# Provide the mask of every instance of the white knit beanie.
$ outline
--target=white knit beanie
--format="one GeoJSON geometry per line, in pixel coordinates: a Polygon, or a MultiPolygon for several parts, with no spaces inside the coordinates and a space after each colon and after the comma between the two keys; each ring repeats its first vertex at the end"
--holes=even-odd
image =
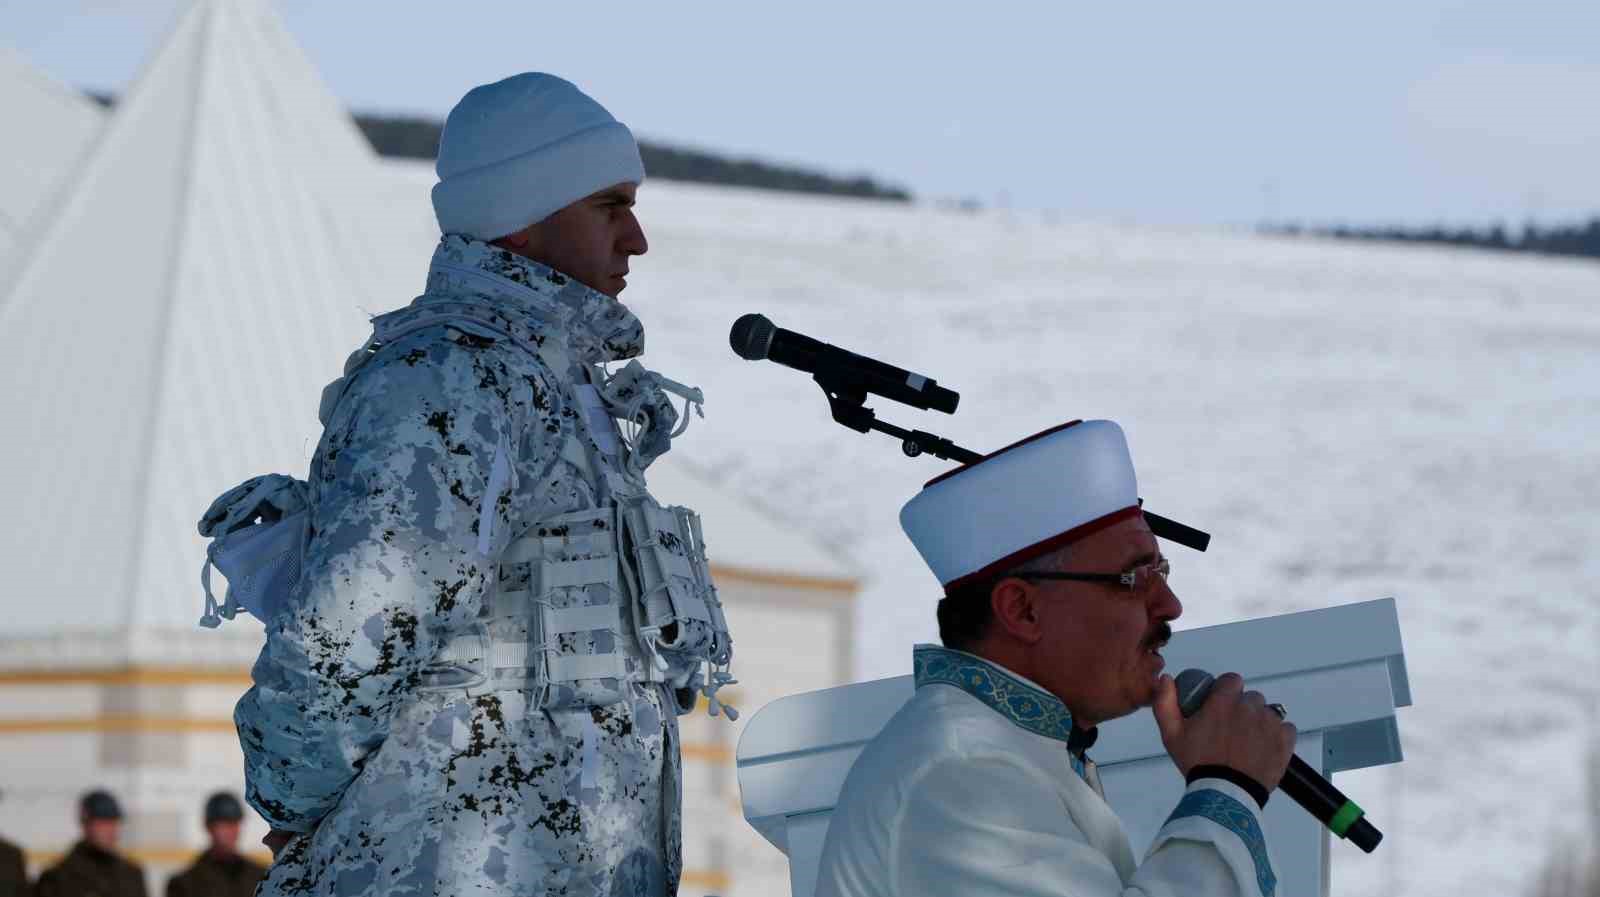
{"type": "Polygon", "coordinates": [[[440,141],[436,167],[440,180],[431,193],[441,232],[462,234],[487,241],[521,230],[581,198],[621,182],[642,183],[645,171],[633,134],[600,105],[565,79],[543,73],[525,73],[471,89],[448,115],[440,141]]]}

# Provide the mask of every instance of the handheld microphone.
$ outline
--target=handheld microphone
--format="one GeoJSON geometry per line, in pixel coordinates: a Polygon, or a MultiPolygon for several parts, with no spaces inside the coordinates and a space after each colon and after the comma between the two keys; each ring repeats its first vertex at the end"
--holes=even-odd
{"type": "MultiPolygon", "coordinates": [[[[1297,756],[1292,754],[1288,768],[1277,787],[1341,838],[1349,840],[1366,852],[1371,853],[1384,836],[1365,819],[1363,810],[1297,756]]],[[[1179,674],[1175,681],[1182,716],[1187,718],[1200,709],[1214,684],[1214,678],[1204,670],[1189,668],[1179,674]]]]}
{"type": "Polygon", "coordinates": [[[730,332],[730,343],[736,354],[748,360],[766,359],[815,375],[826,387],[829,377],[837,377],[868,392],[921,409],[931,409],[953,414],[959,401],[959,393],[938,386],[933,379],[847,351],[800,334],[777,327],[762,314],[745,314],[735,321],[730,332]]]}

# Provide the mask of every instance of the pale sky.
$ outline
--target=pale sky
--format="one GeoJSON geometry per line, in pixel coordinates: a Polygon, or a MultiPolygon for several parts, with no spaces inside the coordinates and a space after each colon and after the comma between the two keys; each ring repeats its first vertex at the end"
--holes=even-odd
{"type": "MultiPolygon", "coordinates": [[[[930,200],[965,197],[1076,216],[1164,224],[1252,224],[1265,218],[1320,222],[1478,224],[1587,218],[1600,210],[1600,2],[1593,0],[1342,2],[1313,4],[900,3],[870,2],[626,4],[505,2],[395,3],[278,0],[277,7],[336,95],[356,109],[443,115],[469,87],[525,70],[547,70],[577,82],[644,139],[798,164],[840,174],[866,173],[930,200]]],[[[44,71],[75,86],[124,89],[174,17],[179,0],[0,0],[0,38],[44,71]]]]}

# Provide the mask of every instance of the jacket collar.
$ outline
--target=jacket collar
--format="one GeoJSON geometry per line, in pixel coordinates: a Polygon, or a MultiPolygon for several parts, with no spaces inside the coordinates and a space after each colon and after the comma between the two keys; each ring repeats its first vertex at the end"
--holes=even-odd
{"type": "Polygon", "coordinates": [[[979,656],[931,644],[919,644],[914,647],[913,662],[915,687],[919,689],[929,684],[941,684],[956,687],[974,697],[1018,727],[1065,744],[1069,752],[1081,759],[1084,752],[1095,743],[1098,733],[1097,726],[1084,731],[1074,726],[1070,711],[1060,699],[1029,680],[979,656]]]}
{"type": "Polygon", "coordinates": [[[517,330],[540,335],[554,331],[559,332],[580,361],[596,364],[636,357],[644,352],[644,336],[641,322],[623,303],[549,267],[478,240],[458,234],[443,235],[430,263],[426,293],[411,304],[413,309],[442,304],[478,306],[477,312],[503,318],[517,330]]]}

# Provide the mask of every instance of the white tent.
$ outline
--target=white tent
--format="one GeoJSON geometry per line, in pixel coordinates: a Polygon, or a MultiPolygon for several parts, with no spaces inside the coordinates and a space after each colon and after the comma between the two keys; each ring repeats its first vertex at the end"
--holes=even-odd
{"type": "Polygon", "coordinates": [[[0,104],[10,124],[4,154],[0,154],[0,263],[4,262],[24,236],[31,220],[86,152],[104,119],[104,112],[91,100],[76,90],[57,82],[36,69],[12,49],[0,45],[0,104]]]}
{"type": "Polygon", "coordinates": [[[194,634],[197,559],[203,554],[193,523],[209,497],[253,473],[276,469],[301,474],[318,432],[315,410],[319,390],[368,331],[365,311],[403,303],[420,291],[426,257],[397,265],[378,255],[386,245],[415,243],[416,232],[376,209],[375,155],[264,2],[234,0],[192,4],[106,125],[103,135],[51,211],[0,302],[6,418],[30,440],[7,440],[0,456],[5,491],[33,517],[7,536],[5,554],[12,595],[49,599],[15,601],[6,627],[12,634],[94,630],[96,658],[111,664],[153,657],[179,662],[192,639],[170,640],[169,633],[194,634]]]}

